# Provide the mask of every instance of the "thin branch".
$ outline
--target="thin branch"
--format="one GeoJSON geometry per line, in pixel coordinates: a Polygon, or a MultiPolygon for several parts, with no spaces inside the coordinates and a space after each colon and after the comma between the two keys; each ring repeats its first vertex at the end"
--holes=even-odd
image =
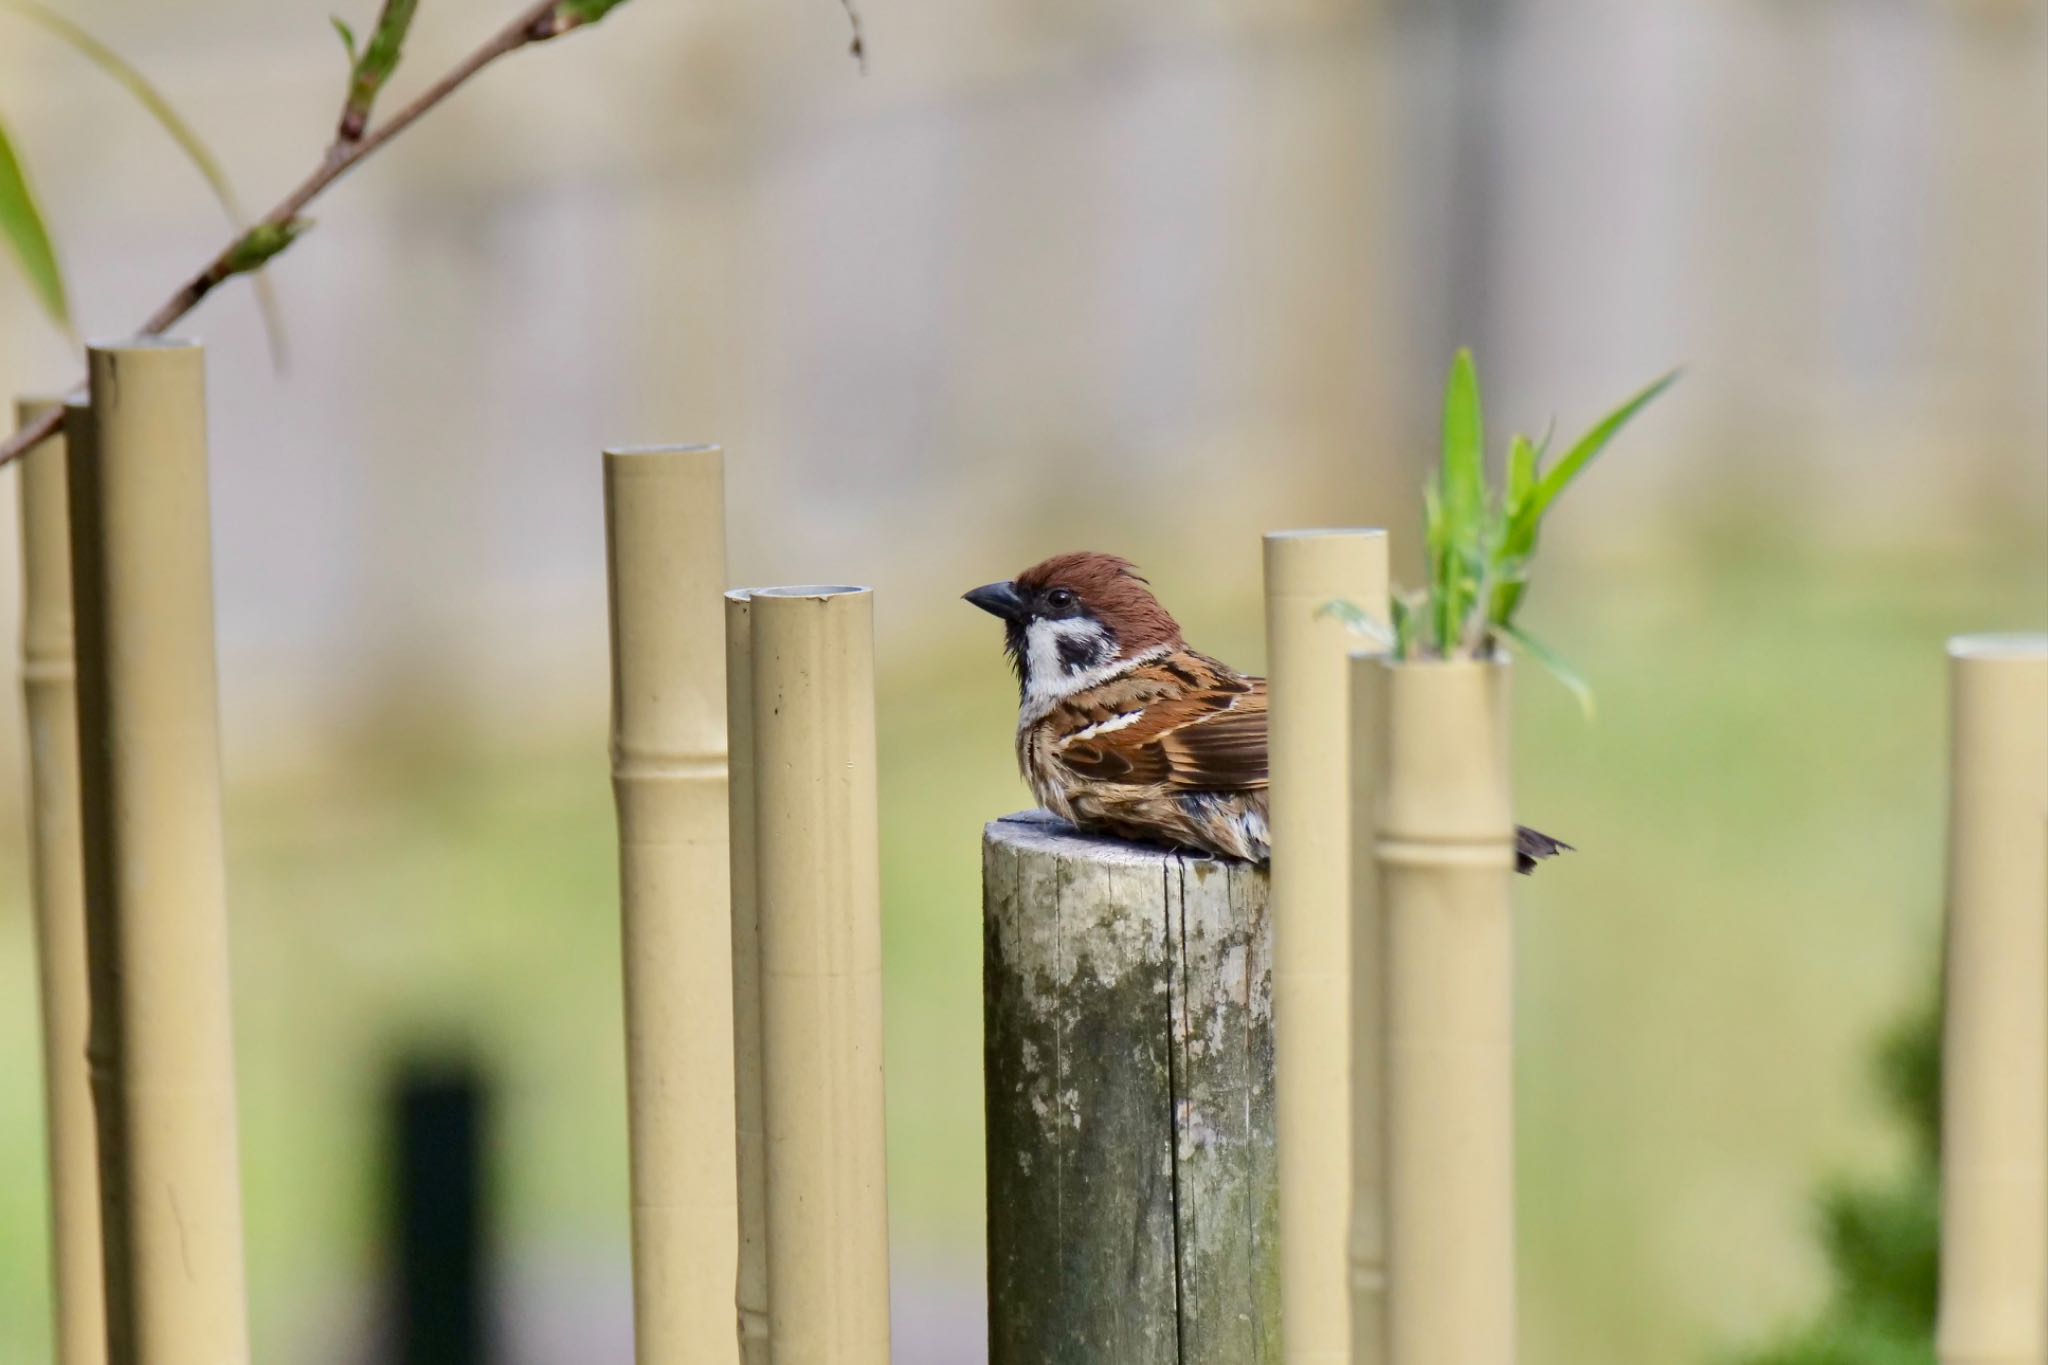
{"type": "MultiPolygon", "coordinates": [[[[301,214],[320,194],[494,61],[522,48],[552,39],[594,22],[604,10],[580,12],[571,0],[535,0],[517,13],[511,21],[385,121],[353,140],[338,135],[310,174],[245,233],[239,235],[179,287],[138,329],[137,336],[159,336],[188,314],[218,286],[249,267],[251,244],[294,234],[305,226],[301,214]]],[[[0,443],[0,466],[5,466],[57,431],[62,419],[61,405],[28,423],[0,443]]]]}

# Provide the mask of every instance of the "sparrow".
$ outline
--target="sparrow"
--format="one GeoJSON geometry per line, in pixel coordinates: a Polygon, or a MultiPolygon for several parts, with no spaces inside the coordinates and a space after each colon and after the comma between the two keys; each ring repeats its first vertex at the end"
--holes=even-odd
{"type": "MultiPolygon", "coordinates": [[[[1020,702],[1016,747],[1020,770],[1040,805],[1079,829],[1252,862],[1268,861],[1268,695],[1265,679],[1248,676],[1188,646],[1177,623],[1130,561],[1108,553],[1078,552],[1054,556],[1009,579],[973,589],[963,599],[1004,622],[1006,652],[1018,679],[1020,702]]],[[[1517,865],[1520,872],[1572,846],[1525,827],[1517,827],[1517,865]]]]}

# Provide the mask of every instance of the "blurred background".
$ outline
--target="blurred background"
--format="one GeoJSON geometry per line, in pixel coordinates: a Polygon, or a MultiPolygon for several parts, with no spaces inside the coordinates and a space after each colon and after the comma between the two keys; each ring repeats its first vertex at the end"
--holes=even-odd
{"type": "MultiPolygon", "coordinates": [[[[246,285],[226,290],[184,329],[208,341],[241,1099],[256,1353],[281,1365],[363,1361],[380,1311],[394,1059],[458,1056],[488,1081],[486,1159],[509,1362],[629,1360],[623,1083],[598,446],[703,439],[727,445],[733,581],[875,583],[880,633],[892,1206],[900,1363],[981,1360],[978,827],[1028,802],[1012,768],[1013,691],[993,627],[956,594],[1064,548],[1137,558],[1201,648],[1260,665],[1259,532],[1292,526],[1389,525],[1410,582],[1441,377],[1457,344],[1476,348],[1495,429],[1576,431],[1673,363],[1689,371],[1564,505],[1523,620],[1595,682],[1597,723],[1534,669],[1519,684],[1520,806],[1583,849],[1525,887],[1519,987],[1523,1357],[1534,1365],[1710,1361],[1812,1311],[1828,1294],[1810,1196],[1828,1173],[1878,1175],[1909,1158],[1867,1079],[1872,1040],[1929,997],[1937,961],[1947,634],[2048,625],[2048,18],[2034,0],[1268,0],[1262,4],[863,0],[865,76],[836,0],[638,0],[594,30],[495,68],[321,202],[315,234],[278,263],[291,366],[273,374],[246,285]]],[[[225,235],[205,190],[128,97],[41,33],[0,12],[0,107],[46,203],[89,335],[129,328],[225,235]]],[[[329,10],[368,27],[372,0],[65,0],[61,7],[142,66],[215,144],[248,201],[266,205],[310,168],[331,133],[345,73],[329,10]]],[[[39,1362],[49,1349],[36,1010],[21,819],[20,727],[0,724],[0,1360],[39,1362]]],[[[0,392],[58,388],[79,369],[15,276],[0,271],[0,392]]],[[[503,21],[512,0],[429,0],[393,90],[400,99],[503,21]]],[[[16,610],[12,539],[0,564],[0,628],[16,610]]]]}

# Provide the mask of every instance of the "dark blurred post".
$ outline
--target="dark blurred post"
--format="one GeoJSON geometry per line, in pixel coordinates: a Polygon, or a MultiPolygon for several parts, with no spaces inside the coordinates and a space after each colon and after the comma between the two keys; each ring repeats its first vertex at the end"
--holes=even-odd
{"type": "Polygon", "coordinates": [[[485,1153],[488,1113],[484,1080],[473,1062],[409,1063],[400,1068],[392,1088],[393,1155],[390,1238],[393,1258],[391,1365],[484,1365],[491,1360],[489,1322],[490,1276],[485,1153]]]}

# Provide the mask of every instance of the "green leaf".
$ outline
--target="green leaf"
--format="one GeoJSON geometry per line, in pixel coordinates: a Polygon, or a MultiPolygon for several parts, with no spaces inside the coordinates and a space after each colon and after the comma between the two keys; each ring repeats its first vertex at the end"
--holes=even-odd
{"type": "MultiPolygon", "coordinates": [[[[234,230],[245,231],[251,222],[220,163],[194,129],[151,82],[119,54],[63,14],[35,0],[0,0],[0,8],[27,18],[74,48],[130,93],[173,140],[205,180],[234,230]]],[[[259,304],[274,360],[281,365],[284,353],[283,328],[276,301],[261,278],[256,282],[259,304]]]]}
{"type": "Polygon", "coordinates": [[[1503,508],[1509,520],[1534,489],[1537,477],[1537,448],[1527,437],[1517,434],[1511,442],[1509,458],[1507,487],[1503,508]]]}
{"type": "Polygon", "coordinates": [[[1475,362],[1469,349],[1460,349],[1454,360],[1445,391],[1441,464],[1442,542],[1445,553],[1436,561],[1437,627],[1439,647],[1447,656],[1463,634],[1484,557],[1482,547],[1486,498],[1484,460],[1483,406],[1475,362]]]}
{"type": "Polygon", "coordinates": [[[311,219],[299,217],[280,224],[264,223],[251,228],[223,257],[223,272],[226,277],[258,271],[274,257],[286,249],[314,223],[311,219]]]}
{"type": "Polygon", "coordinates": [[[1396,636],[1386,623],[1379,621],[1356,604],[1346,599],[1334,599],[1323,604],[1316,612],[1317,618],[1334,618],[1351,632],[1369,640],[1380,648],[1391,649],[1396,643],[1396,636]]]}
{"type": "Polygon", "coordinates": [[[1530,500],[1530,515],[1539,519],[1550,504],[1590,463],[1635,416],[1676,382],[1683,372],[1673,370],[1652,383],[1604,418],[1562,457],[1554,467],[1541,477],[1530,500]]]}
{"type": "Polygon", "coordinates": [[[1552,650],[1517,627],[1505,623],[1494,626],[1496,630],[1562,683],[1577,700],[1586,719],[1591,722],[1595,717],[1594,697],[1590,687],[1583,677],[1552,650]]]}
{"type": "Polygon", "coordinates": [[[598,23],[613,9],[623,4],[626,0],[562,0],[556,11],[558,18],[564,21],[563,28],[598,23]]]}
{"type": "Polygon", "coordinates": [[[352,69],[360,61],[355,34],[351,26],[340,17],[331,15],[330,22],[342,41],[352,69]]]}
{"type": "Polygon", "coordinates": [[[355,61],[341,122],[340,135],[345,141],[360,138],[365,130],[376,99],[402,58],[404,43],[417,10],[418,0],[385,0],[371,37],[355,61]]]}
{"type": "Polygon", "coordinates": [[[0,236],[4,236],[43,308],[58,326],[70,334],[72,329],[67,294],[61,269],[46,223],[4,126],[0,126],[0,236]]]}
{"type": "Polygon", "coordinates": [[[1417,620],[1416,603],[1407,595],[1396,595],[1390,599],[1390,610],[1394,634],[1394,658],[1404,660],[1415,657],[1415,631],[1417,620]]]}
{"type": "MultiPolygon", "coordinates": [[[[1497,553],[1527,560],[1535,553],[1543,517],[1556,498],[1642,409],[1675,383],[1683,371],[1673,370],[1634,396],[1601,421],[1548,471],[1541,474],[1527,496],[1517,505],[1509,519],[1497,553]]],[[[1505,584],[1494,593],[1489,609],[1492,626],[1498,628],[1511,622],[1525,590],[1525,583],[1505,584]]]]}
{"type": "Polygon", "coordinates": [[[1429,625],[1434,637],[1428,642],[1442,652],[1450,638],[1448,586],[1451,574],[1450,561],[1453,555],[1444,500],[1436,483],[1425,486],[1425,539],[1429,579],[1428,602],[1429,625]]]}

